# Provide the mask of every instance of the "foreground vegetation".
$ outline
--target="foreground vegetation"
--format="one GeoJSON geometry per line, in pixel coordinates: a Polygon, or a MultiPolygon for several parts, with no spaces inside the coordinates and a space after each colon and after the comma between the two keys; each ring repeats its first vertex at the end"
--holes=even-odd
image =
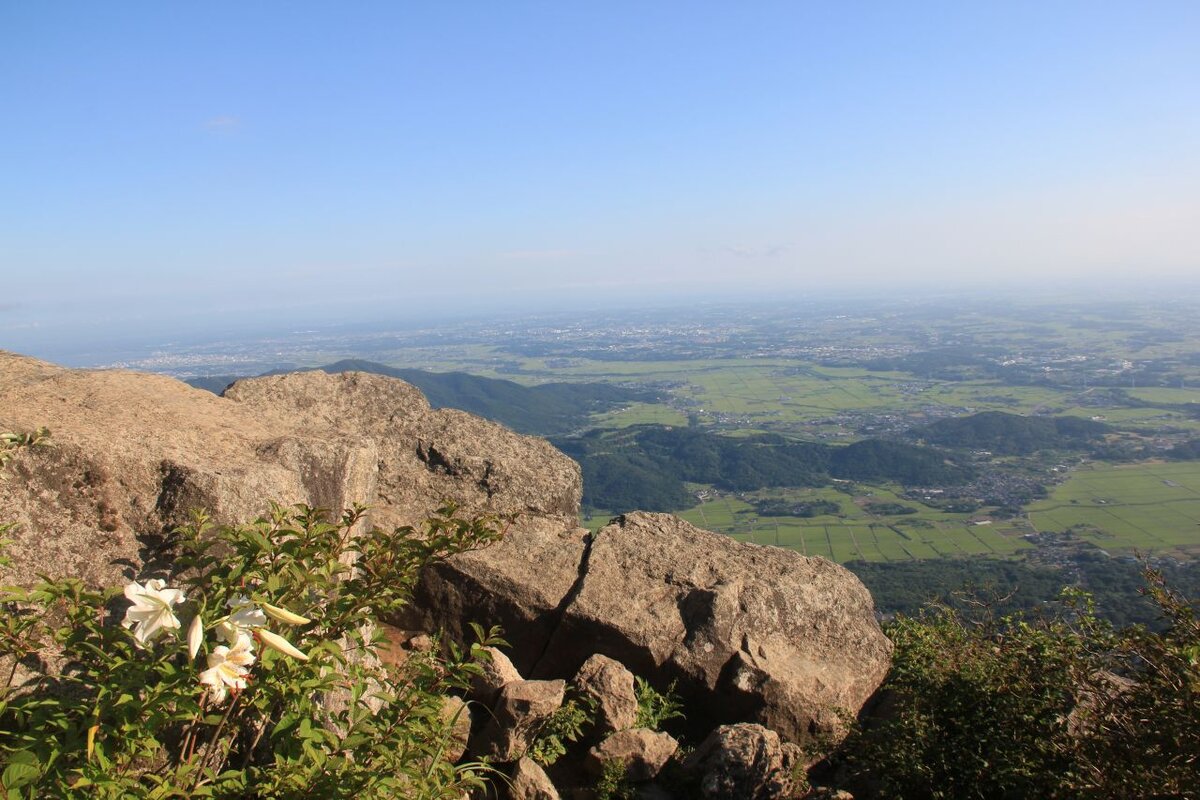
{"type": "MultiPolygon", "coordinates": [[[[464,520],[446,507],[423,526],[353,537],[359,510],[330,521],[323,511],[299,507],[247,525],[213,529],[202,515],[178,533],[177,573],[98,593],[68,579],[3,590],[0,647],[8,676],[0,695],[0,788],[5,798],[458,798],[485,785],[489,766],[450,755],[454,723],[445,700],[467,687],[496,632],[475,631],[479,641],[465,652],[448,643],[443,655],[414,652],[400,668],[382,663],[375,623],[406,600],[419,570],[434,559],[484,545],[499,536],[493,519],[464,520]]],[[[964,598],[891,621],[885,629],[896,646],[892,668],[873,713],[826,766],[823,780],[851,787],[860,798],[1196,797],[1200,783],[1200,624],[1193,604],[1167,587],[1160,573],[1146,570],[1148,605],[1160,616],[1158,628],[1116,627],[1099,618],[1088,595],[1068,593],[1054,615],[1004,615],[990,602],[964,598]]],[[[588,727],[590,709],[573,700],[542,731],[530,753],[542,763],[552,764],[588,727]]],[[[639,724],[655,728],[687,710],[638,682],[639,724]]],[[[0,467],[20,448],[41,444],[46,434],[0,435],[0,467]]],[[[631,797],[633,789],[610,769],[599,779],[598,797],[631,797]]]]}
{"type": "Polygon", "coordinates": [[[849,742],[841,757],[841,778],[863,796],[895,798],[957,798],[1196,797],[1200,792],[1200,627],[1194,606],[1165,586],[1159,574],[1147,570],[1148,594],[1164,619],[1160,634],[1136,626],[1118,630],[1096,617],[1086,595],[1067,595],[1070,613],[1055,618],[995,617],[985,605],[956,612],[943,608],[895,621],[886,630],[896,646],[894,663],[874,718],[849,742]]]}
{"type": "Polygon", "coordinates": [[[479,641],[466,652],[448,644],[445,655],[413,653],[400,668],[380,662],[383,641],[375,625],[405,602],[420,569],[434,559],[480,546],[499,536],[491,519],[464,520],[448,506],[419,530],[404,528],[353,536],[362,511],[354,510],[331,522],[320,510],[276,508],[270,517],[248,525],[213,529],[202,515],[177,533],[179,554],[173,575],[131,582],[122,589],[95,592],[73,579],[45,580],[28,589],[6,588],[1,593],[0,656],[6,662],[7,680],[0,690],[0,786],[6,798],[457,798],[482,783],[487,766],[448,757],[455,719],[444,704],[449,694],[466,687],[496,634],[477,631],[479,641]]]}

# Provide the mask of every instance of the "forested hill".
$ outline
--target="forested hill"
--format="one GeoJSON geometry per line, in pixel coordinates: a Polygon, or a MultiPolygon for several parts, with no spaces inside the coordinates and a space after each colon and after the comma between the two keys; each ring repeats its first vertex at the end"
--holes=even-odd
{"type": "Polygon", "coordinates": [[[995,411],[987,411],[964,417],[940,420],[913,432],[928,442],[949,447],[980,449],[1003,455],[1027,455],[1038,450],[1055,449],[1084,449],[1112,429],[1104,423],[1072,416],[1050,417],[1030,417],[995,411]]]}
{"type": "Polygon", "coordinates": [[[556,438],[551,442],[582,465],[584,482],[584,506],[616,513],[636,509],[660,511],[675,511],[695,504],[684,483],[709,484],[729,491],[748,491],[773,487],[821,486],[833,479],[893,481],[908,485],[950,485],[963,483],[974,477],[970,469],[948,462],[941,451],[908,443],[869,439],[845,446],[791,441],[777,435],[731,437],[692,428],[641,425],[615,431],[593,430],[581,436],[556,438]]]}
{"type": "MultiPolygon", "coordinates": [[[[439,373],[416,369],[396,368],[367,360],[347,359],[316,368],[331,373],[359,371],[399,378],[418,387],[434,408],[454,408],[496,421],[518,432],[542,436],[562,435],[585,427],[590,414],[610,410],[634,401],[654,399],[646,392],[602,383],[550,383],[529,387],[507,380],[482,377],[459,372],[439,373]]],[[[187,380],[190,385],[218,393],[238,378],[234,376],[217,376],[187,380]]]]}

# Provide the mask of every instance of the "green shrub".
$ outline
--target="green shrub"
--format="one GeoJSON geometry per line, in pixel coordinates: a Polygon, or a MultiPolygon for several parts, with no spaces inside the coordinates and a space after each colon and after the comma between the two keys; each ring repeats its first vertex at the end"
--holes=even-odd
{"type": "Polygon", "coordinates": [[[453,724],[442,711],[445,695],[468,686],[480,647],[499,642],[495,632],[476,631],[480,641],[467,650],[447,645],[444,656],[414,653],[400,670],[382,665],[376,657],[383,640],[374,625],[404,604],[421,568],[432,560],[484,545],[499,536],[493,519],[462,520],[450,505],[420,527],[351,535],[364,510],[356,509],[333,521],[321,509],[275,507],[269,517],[248,525],[214,529],[203,515],[177,533],[181,552],[172,575],[105,592],[92,591],[76,580],[45,580],[31,589],[3,589],[2,655],[14,659],[8,681],[0,691],[0,789],[7,798],[225,797],[230,798],[457,798],[483,782],[486,764],[455,765],[446,758],[453,724]],[[18,661],[39,652],[61,653],[65,665],[13,686],[18,661]]]}
{"type": "Polygon", "coordinates": [[[579,741],[589,726],[593,724],[596,704],[592,698],[585,696],[575,696],[567,699],[541,726],[531,744],[527,756],[543,766],[551,765],[566,753],[568,744],[579,741]]]}
{"type": "Polygon", "coordinates": [[[896,647],[878,718],[848,742],[845,754],[853,784],[883,797],[910,798],[1102,797],[1195,796],[1200,786],[1200,630],[1192,606],[1163,586],[1160,575],[1147,570],[1148,593],[1166,618],[1167,628],[1161,634],[1136,627],[1118,630],[1096,617],[1086,595],[1068,593],[1065,599],[1073,613],[1061,619],[968,618],[940,608],[914,618],[900,618],[886,629],[896,647]]]}
{"type": "Polygon", "coordinates": [[[665,693],[659,693],[646,681],[640,677],[635,677],[635,693],[637,700],[637,715],[634,727],[660,730],[666,720],[684,717],[681,701],[675,691],[676,683],[672,682],[665,693]]]}

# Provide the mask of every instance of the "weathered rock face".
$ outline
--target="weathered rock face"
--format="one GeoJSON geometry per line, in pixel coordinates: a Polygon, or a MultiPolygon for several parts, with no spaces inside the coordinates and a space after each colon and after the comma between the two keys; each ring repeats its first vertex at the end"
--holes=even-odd
{"type": "Polygon", "coordinates": [[[376,523],[382,527],[419,523],[448,498],[468,509],[497,513],[576,518],[581,495],[580,468],[543,440],[514,434],[501,426],[456,410],[432,410],[417,388],[396,379],[363,373],[327,374],[315,371],[239,381],[225,391],[224,398],[238,402],[249,414],[286,419],[297,430],[322,430],[365,437],[377,444],[378,458],[376,523]]]}
{"type": "Polygon", "coordinates": [[[573,530],[581,491],[579,467],[546,443],[459,412],[432,409],[416,389],[401,381],[357,372],[335,375],[313,372],[241,381],[220,398],[165,377],[134,372],[70,370],[0,351],[0,430],[52,429],[52,446],[24,453],[10,465],[10,479],[0,484],[0,509],[21,524],[12,551],[18,581],[38,573],[79,576],[95,585],[112,585],[153,556],[153,536],[187,520],[191,508],[203,507],[219,522],[247,521],[267,512],[269,500],[340,509],[357,502],[373,505],[372,522],[381,526],[419,523],[448,498],[467,511],[527,515],[513,525],[535,524],[542,530],[573,530]]]}
{"type": "Polygon", "coordinates": [[[701,795],[706,800],[778,800],[793,796],[796,788],[794,770],[798,766],[799,750],[796,746],[782,742],[774,732],[754,724],[737,724],[718,727],[705,739],[684,764],[685,771],[695,773],[699,779],[701,795]]]}
{"type": "Polygon", "coordinates": [[[501,547],[452,559],[426,575],[418,600],[427,625],[454,626],[456,618],[486,617],[478,612],[514,609],[533,624],[524,628],[525,639],[514,646],[513,660],[522,674],[538,677],[570,677],[594,652],[606,655],[663,687],[674,679],[688,707],[688,722],[700,730],[719,722],[757,721],[798,743],[838,729],[840,712],[856,713],[886,675],[890,660],[890,644],[875,622],[871,595],[851,573],[830,562],[785,550],[737,543],[728,537],[701,530],[671,515],[638,513],[622,516],[587,541],[527,528],[511,536],[501,547]]]}

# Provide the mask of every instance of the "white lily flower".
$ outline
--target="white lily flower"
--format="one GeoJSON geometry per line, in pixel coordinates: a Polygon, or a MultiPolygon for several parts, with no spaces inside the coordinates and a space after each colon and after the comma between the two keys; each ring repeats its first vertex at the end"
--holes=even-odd
{"type": "Polygon", "coordinates": [[[172,607],[186,599],[182,590],[166,588],[165,582],[160,579],[150,579],[143,585],[134,581],[125,587],[124,594],[134,605],[128,609],[122,623],[124,627],[132,629],[132,634],[138,646],[144,647],[166,631],[177,631],[181,626],[179,619],[174,615],[172,607]]]}
{"type": "Polygon", "coordinates": [[[248,634],[242,634],[231,647],[219,644],[207,657],[208,668],[199,674],[199,682],[207,686],[214,703],[220,704],[225,700],[228,689],[240,690],[246,688],[248,668],[256,661],[252,651],[253,642],[248,634]]]}
{"type": "Polygon", "coordinates": [[[235,643],[242,634],[248,633],[253,629],[266,625],[267,619],[263,611],[251,603],[250,599],[244,595],[238,595],[227,601],[227,605],[234,609],[232,613],[217,624],[217,634],[223,640],[231,644],[235,643]]]}
{"type": "Polygon", "coordinates": [[[201,617],[198,612],[193,618],[190,624],[187,636],[188,651],[190,660],[194,660],[200,648],[203,638],[203,625],[201,617]]]}

